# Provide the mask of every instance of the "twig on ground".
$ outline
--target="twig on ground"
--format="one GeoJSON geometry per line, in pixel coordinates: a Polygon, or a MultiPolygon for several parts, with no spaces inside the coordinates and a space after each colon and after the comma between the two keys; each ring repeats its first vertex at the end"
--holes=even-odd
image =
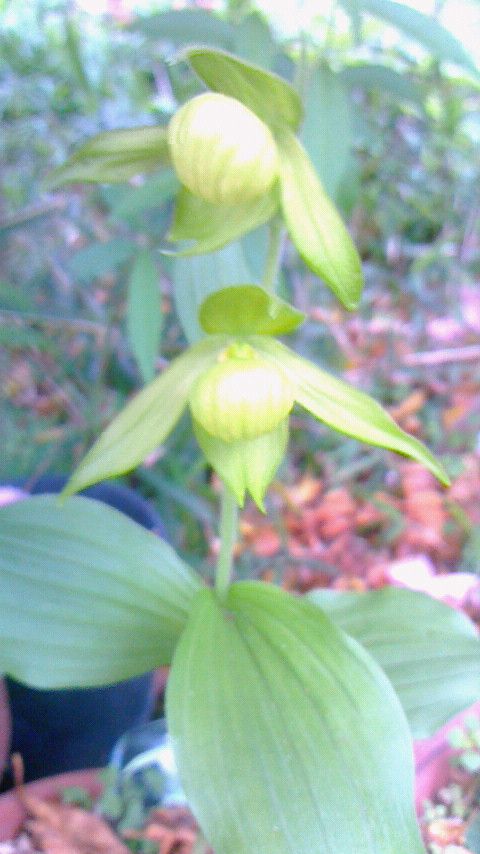
{"type": "Polygon", "coordinates": [[[480,345],[471,345],[462,347],[433,351],[429,351],[414,353],[409,353],[404,356],[402,360],[403,364],[408,366],[431,365],[437,365],[467,361],[473,361],[480,360],[480,345]]]}

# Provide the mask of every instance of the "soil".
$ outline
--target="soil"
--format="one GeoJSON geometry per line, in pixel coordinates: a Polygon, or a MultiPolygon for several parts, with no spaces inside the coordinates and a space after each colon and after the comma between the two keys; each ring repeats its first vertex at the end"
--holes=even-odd
{"type": "Polygon", "coordinates": [[[469,836],[471,831],[480,814],[480,778],[478,774],[468,774],[452,767],[449,782],[440,788],[430,802],[426,803],[421,820],[421,826],[428,854],[479,854],[478,835],[471,842],[469,836]]]}
{"type": "Polygon", "coordinates": [[[54,798],[43,798],[31,793],[31,787],[20,787],[15,794],[19,801],[25,816],[20,833],[11,841],[0,842],[0,854],[130,854],[129,842],[145,840],[150,842],[149,852],[161,854],[192,854],[198,835],[198,828],[190,812],[183,807],[152,810],[143,829],[126,831],[120,836],[116,834],[107,821],[93,811],[63,803],[60,794],[54,798]]]}
{"type": "MultiPolygon", "coordinates": [[[[159,854],[193,854],[197,835],[197,827],[190,813],[184,807],[153,810],[144,830],[125,833],[122,840],[112,833],[108,825],[95,815],[54,801],[34,804],[23,830],[14,841],[0,843],[0,854],[129,854],[128,840],[149,840],[152,845],[150,850],[159,854]]],[[[478,854],[479,849],[471,849],[465,846],[468,829],[479,813],[480,780],[478,775],[470,775],[452,768],[449,783],[442,787],[426,805],[420,821],[428,854],[478,854]]]]}
{"type": "MultiPolygon", "coordinates": [[[[187,808],[152,809],[143,830],[126,831],[120,836],[113,832],[107,821],[92,812],[62,803],[60,791],[52,798],[55,787],[53,781],[45,791],[45,781],[19,789],[8,797],[16,799],[25,816],[20,834],[12,841],[0,842],[0,854],[130,854],[132,842],[149,841],[148,854],[194,854],[199,829],[187,808]],[[38,797],[42,784],[46,798],[38,797]]],[[[480,845],[468,848],[467,841],[472,825],[480,815],[480,772],[468,773],[454,763],[460,752],[449,746],[448,734],[474,713],[479,714],[480,703],[455,719],[433,738],[424,743],[417,744],[417,805],[421,827],[428,854],[480,854],[480,845]]],[[[94,772],[85,772],[84,777],[86,790],[95,795],[100,791],[94,772]]],[[[72,781],[63,779],[74,775],[63,775],[61,779],[64,785],[72,781]]],[[[214,854],[209,850],[203,854],[214,854]]]]}

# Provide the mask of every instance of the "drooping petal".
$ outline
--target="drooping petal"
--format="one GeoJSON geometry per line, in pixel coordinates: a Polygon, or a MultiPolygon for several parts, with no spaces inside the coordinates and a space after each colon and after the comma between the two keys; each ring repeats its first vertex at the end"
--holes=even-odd
{"type": "Polygon", "coordinates": [[[44,183],[45,187],[51,190],[70,183],[123,183],[133,176],[153,171],[160,167],[170,165],[170,157],[168,149],[166,128],[159,126],[147,126],[103,132],[93,137],[73,153],[67,161],[49,174],[44,183]]]}
{"type": "Polygon", "coordinates": [[[196,241],[191,245],[178,251],[164,250],[164,254],[169,254],[179,257],[185,257],[213,252],[269,221],[275,214],[279,206],[278,188],[275,184],[270,191],[259,198],[252,199],[236,204],[214,204],[194,195],[187,188],[182,187],[177,197],[173,222],[167,237],[170,242],[185,241],[196,241]]]}
{"type": "Polygon", "coordinates": [[[229,339],[224,336],[212,336],[192,346],[170,364],[164,372],[140,392],[120,413],[101,435],[73,474],[64,491],[65,495],[73,494],[98,481],[128,472],[144,460],[147,455],[165,440],[179,419],[186,406],[189,393],[198,376],[213,363],[217,355],[226,345],[229,339]]]}
{"type": "Polygon", "coordinates": [[[423,444],[402,430],[385,410],[373,398],[341,380],[329,374],[307,360],[299,356],[276,340],[256,335],[251,344],[265,356],[268,356],[294,379],[297,384],[296,401],[317,418],[339,432],[369,444],[385,448],[412,458],[421,463],[435,475],[442,484],[449,485],[449,478],[441,464],[423,444]]]}
{"type": "Polygon", "coordinates": [[[285,454],[288,442],[288,419],[285,419],[272,431],[254,439],[226,442],[210,434],[197,422],[193,421],[195,435],[199,444],[209,463],[230,488],[234,494],[239,505],[243,506],[246,492],[249,492],[259,509],[265,512],[263,501],[266,492],[285,454]]]}
{"type": "Polygon", "coordinates": [[[292,240],[307,266],[324,280],[345,307],[350,310],[357,307],[362,292],[363,280],[360,258],[351,238],[335,206],[326,193],[305,150],[295,135],[285,128],[275,136],[280,152],[280,180],[282,211],[292,240]]]}

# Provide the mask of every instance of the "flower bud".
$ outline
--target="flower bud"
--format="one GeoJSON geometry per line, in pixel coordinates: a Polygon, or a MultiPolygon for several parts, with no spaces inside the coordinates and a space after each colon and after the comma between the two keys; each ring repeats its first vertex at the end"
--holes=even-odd
{"type": "Polygon", "coordinates": [[[168,130],[168,138],[171,155],[175,169],[182,183],[194,194],[214,204],[237,204],[257,198],[269,190],[278,174],[279,163],[276,144],[268,126],[250,110],[236,99],[218,93],[207,93],[189,100],[172,118],[168,130]]]}
{"type": "Polygon", "coordinates": [[[251,439],[272,431],[289,413],[294,403],[295,391],[291,382],[280,368],[261,357],[248,345],[234,345],[223,353],[223,358],[204,373],[193,388],[189,402],[193,417],[209,434],[226,442],[251,439]]]}

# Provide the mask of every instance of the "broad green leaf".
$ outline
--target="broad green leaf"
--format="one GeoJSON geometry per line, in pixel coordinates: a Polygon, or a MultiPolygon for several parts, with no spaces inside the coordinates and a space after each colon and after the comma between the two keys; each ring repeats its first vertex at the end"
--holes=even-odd
{"type": "Polygon", "coordinates": [[[211,435],[193,419],[194,432],[199,445],[207,460],[217,473],[229,486],[240,506],[244,505],[245,495],[248,491],[258,507],[265,513],[263,500],[266,492],[274,477],[286,453],[289,433],[287,419],[270,432],[251,440],[227,442],[211,435]]]}
{"type": "Polygon", "coordinates": [[[410,101],[417,104],[422,104],[423,96],[418,86],[409,77],[405,72],[400,73],[385,65],[365,63],[359,63],[344,67],[338,75],[346,87],[360,87],[368,89],[377,89],[382,92],[386,92],[392,95],[397,99],[410,101]]]}
{"type": "Polygon", "coordinates": [[[96,183],[123,182],[136,175],[154,170],[163,165],[169,165],[170,161],[165,127],[157,126],[141,127],[104,132],[92,138],[79,149],[63,164],[48,175],[43,183],[50,190],[69,183],[91,182],[96,183]]]}
{"type": "Polygon", "coordinates": [[[37,496],[0,509],[0,671],[39,688],[81,687],[110,684],[169,663],[177,641],[184,627],[193,596],[200,587],[200,580],[166,543],[119,512],[99,502],[81,497],[71,498],[61,506],[55,496],[37,496]]]}
{"type": "Polygon", "coordinates": [[[210,90],[238,99],[274,130],[286,125],[295,131],[301,122],[303,113],[301,101],[295,89],[280,77],[257,66],[240,60],[229,53],[200,47],[187,49],[184,55],[195,71],[210,90]]]}
{"type": "MultiPolygon", "coordinates": [[[[478,77],[480,73],[471,57],[460,42],[433,17],[425,14],[405,4],[391,0],[355,0],[357,6],[360,11],[369,13],[396,27],[418,42],[440,60],[456,63],[472,72],[478,77]]],[[[353,0],[349,0],[350,7],[353,0]]]]}
{"type": "Polygon", "coordinates": [[[466,615],[424,594],[404,589],[390,588],[360,594],[332,591],[313,591],[308,598],[319,605],[337,625],[363,645],[383,669],[390,680],[402,704],[414,737],[426,738],[454,715],[473,703],[480,695],[480,640],[474,625],[466,615]]]}
{"type": "Polygon", "coordinates": [[[273,217],[279,206],[278,192],[276,188],[255,200],[236,205],[214,205],[189,192],[183,186],[177,198],[173,224],[166,238],[171,241],[195,240],[194,245],[172,254],[182,257],[213,252],[238,238],[247,232],[262,225],[273,217]]]}
{"type": "Polygon", "coordinates": [[[241,20],[235,27],[234,53],[248,62],[253,63],[267,69],[271,69],[278,49],[266,20],[256,11],[241,20]]]}
{"type": "Polygon", "coordinates": [[[63,492],[65,496],[77,492],[98,481],[128,472],[144,460],[147,455],[163,442],[174,427],[186,406],[189,392],[196,379],[213,361],[228,339],[221,336],[213,336],[194,345],[173,361],[163,373],[141,391],[120,413],[101,435],[74,472],[63,492]]]}
{"type": "Polygon", "coordinates": [[[269,356],[286,371],[297,385],[296,401],[318,419],[339,432],[367,443],[395,451],[418,461],[428,469],[446,486],[450,483],[448,476],[440,463],[422,443],[399,428],[388,413],[371,397],[326,372],[275,340],[258,336],[255,340],[254,346],[261,352],[269,356]]]}
{"type": "Polygon", "coordinates": [[[198,314],[200,306],[208,295],[227,285],[233,285],[251,278],[244,256],[241,243],[234,242],[215,252],[190,258],[175,257],[173,271],[173,291],[176,310],[181,324],[189,343],[194,343],[204,337],[204,333],[200,325],[198,314]]]}
{"type": "Polygon", "coordinates": [[[315,72],[310,81],[305,103],[305,118],[302,128],[301,139],[328,195],[337,200],[340,183],[347,169],[351,155],[352,139],[352,126],[351,119],[352,107],[346,90],[339,75],[326,67],[319,67],[315,72]]]}
{"type": "Polygon", "coordinates": [[[134,30],[140,30],[151,40],[152,38],[182,46],[189,43],[196,43],[209,44],[226,48],[232,47],[235,35],[234,27],[211,12],[204,9],[190,9],[168,10],[154,14],[136,16],[130,28],[134,30]]]}
{"type": "Polygon", "coordinates": [[[258,285],[239,285],[235,287],[222,288],[209,296],[202,303],[199,314],[200,324],[207,333],[223,333],[235,335],[250,334],[279,335],[293,332],[305,319],[305,315],[277,296],[266,291],[258,285]]]}
{"type": "Polygon", "coordinates": [[[81,282],[87,282],[107,274],[121,266],[133,256],[137,250],[137,246],[133,241],[120,238],[114,238],[104,243],[99,242],[90,244],[75,253],[70,262],[70,273],[81,282]]]}
{"type": "Polygon", "coordinates": [[[127,333],[129,342],[138,364],[143,381],[147,383],[154,379],[155,372],[155,363],[159,349],[159,343],[162,324],[161,301],[159,286],[159,274],[151,251],[145,249],[136,257],[131,272],[128,285],[127,306],[127,333]]]}
{"type": "Polygon", "coordinates": [[[338,212],[324,190],[302,145],[291,132],[286,129],[277,135],[280,153],[280,182],[283,214],[291,237],[299,253],[309,268],[323,279],[347,309],[356,309],[360,298],[363,282],[360,258],[349,234],[338,212]]]}
{"type": "Polygon", "coordinates": [[[335,627],[314,605],[274,587],[252,582],[234,584],[223,607],[210,589],[200,593],[193,604],[186,630],[177,648],[167,690],[167,718],[182,782],[190,805],[211,846],[219,854],[313,854],[422,854],[423,850],[413,808],[413,765],[410,735],[399,701],[383,672],[363,648],[335,627]]]}

